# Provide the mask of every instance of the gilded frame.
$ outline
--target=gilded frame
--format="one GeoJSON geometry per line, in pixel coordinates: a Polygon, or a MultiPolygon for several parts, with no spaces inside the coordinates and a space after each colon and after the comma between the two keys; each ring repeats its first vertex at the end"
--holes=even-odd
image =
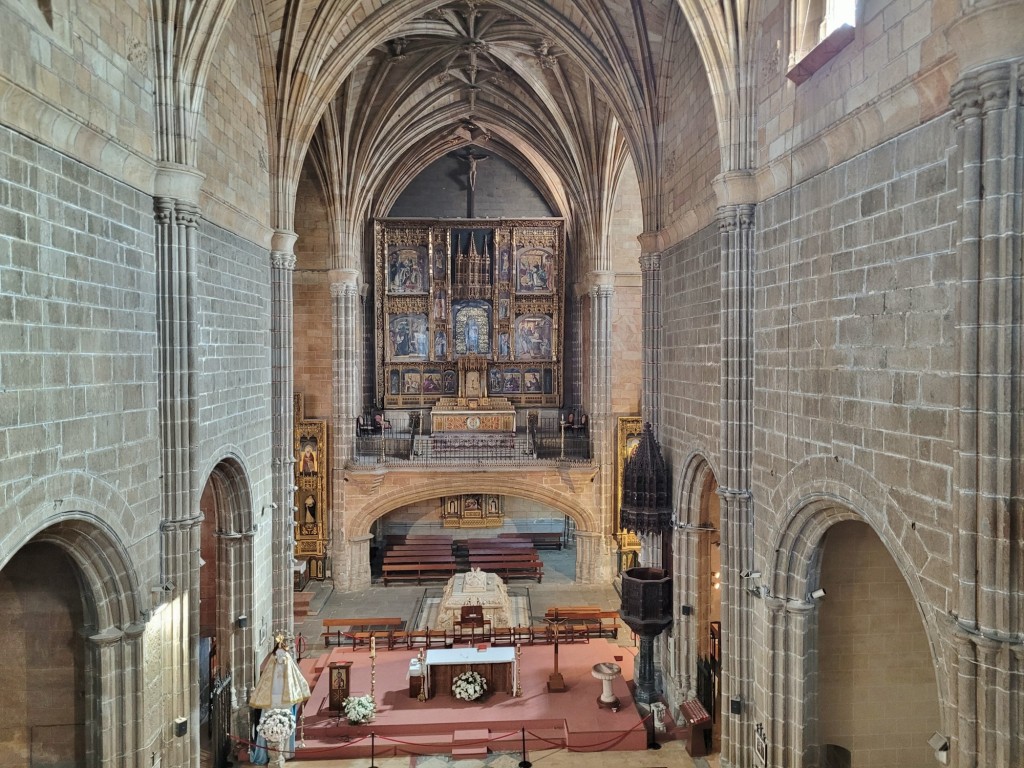
{"type": "Polygon", "coordinates": [[[615,524],[615,529],[618,533],[620,548],[621,549],[625,540],[624,533],[620,530],[621,522],[621,508],[623,497],[624,468],[626,460],[638,443],[643,431],[643,421],[641,416],[619,416],[617,426],[617,459],[615,485],[616,491],[616,503],[613,516],[615,524]]]}

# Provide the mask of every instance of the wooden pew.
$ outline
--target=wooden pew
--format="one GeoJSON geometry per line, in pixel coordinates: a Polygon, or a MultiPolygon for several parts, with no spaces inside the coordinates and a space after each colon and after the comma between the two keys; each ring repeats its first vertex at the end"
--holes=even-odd
{"type": "Polygon", "coordinates": [[[472,568],[478,568],[483,571],[495,573],[507,581],[511,578],[521,577],[526,578],[536,578],[537,582],[541,584],[543,573],[543,562],[538,559],[510,557],[506,555],[497,557],[493,559],[471,559],[470,563],[472,568]]]}
{"type": "Polygon", "coordinates": [[[371,617],[363,618],[328,618],[323,620],[324,631],[320,634],[324,639],[325,648],[329,646],[331,638],[335,639],[338,646],[342,645],[342,637],[352,640],[353,648],[361,638],[357,636],[364,633],[368,642],[370,632],[378,631],[388,633],[403,624],[403,619],[395,617],[371,617]]]}
{"type": "Polygon", "coordinates": [[[526,533],[506,533],[498,534],[498,538],[502,540],[524,540],[530,542],[539,549],[554,549],[561,550],[563,545],[562,534],[557,532],[528,532],[526,533]]]}
{"type": "Polygon", "coordinates": [[[586,631],[587,635],[594,638],[605,637],[616,639],[621,625],[619,621],[620,616],[618,611],[612,610],[604,610],[595,606],[566,606],[549,608],[545,613],[545,618],[550,619],[557,617],[566,619],[568,624],[575,626],[578,633],[586,631]]]}
{"type": "Polygon", "coordinates": [[[447,579],[454,575],[457,569],[455,562],[449,563],[403,563],[395,564],[385,563],[382,567],[384,586],[390,581],[415,581],[418,586],[425,579],[447,579]]]}
{"type": "Polygon", "coordinates": [[[400,554],[386,554],[383,561],[385,564],[412,563],[422,562],[423,563],[455,563],[455,557],[449,553],[448,554],[426,555],[400,554]]]}

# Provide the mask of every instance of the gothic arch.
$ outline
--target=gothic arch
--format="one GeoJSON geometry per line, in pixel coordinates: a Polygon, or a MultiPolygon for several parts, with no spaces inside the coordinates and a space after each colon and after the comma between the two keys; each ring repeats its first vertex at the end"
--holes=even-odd
{"type": "MultiPolygon", "coordinates": [[[[770,724],[767,736],[773,756],[770,762],[797,766],[814,763],[818,758],[818,669],[817,604],[808,596],[819,584],[826,533],[839,522],[850,521],[866,523],[877,536],[898,569],[917,606],[931,652],[939,702],[950,702],[949,680],[937,671],[944,668],[939,657],[941,630],[938,613],[933,610],[920,578],[919,559],[897,539],[892,522],[900,519],[900,512],[884,487],[863,470],[828,457],[815,457],[796,467],[771,496],[769,509],[789,509],[783,524],[769,536],[764,580],[769,586],[764,601],[767,610],[764,631],[766,668],[775,672],[768,675],[764,695],[765,720],[770,724]],[[883,504],[882,510],[869,499],[876,499],[883,504]]],[[[940,716],[946,724],[954,721],[940,703],[940,716]]]]}
{"type": "MultiPolygon", "coordinates": [[[[349,519],[347,523],[350,538],[369,536],[372,524],[389,512],[414,503],[444,496],[475,493],[479,492],[479,478],[471,473],[463,477],[442,477],[427,483],[418,484],[414,487],[396,489],[367,504],[349,519]]],[[[604,529],[596,514],[565,494],[550,489],[546,486],[521,480],[505,479],[499,487],[502,495],[511,496],[536,501],[563,512],[574,520],[579,533],[588,534],[601,533],[604,529]]]]}
{"type": "Polygon", "coordinates": [[[97,761],[110,766],[133,766],[142,760],[139,725],[130,714],[143,711],[143,679],[142,634],[150,617],[149,600],[129,553],[127,531],[133,530],[134,517],[123,498],[108,484],[82,473],[63,473],[40,480],[13,501],[1,517],[20,512],[0,556],[0,570],[29,542],[51,544],[66,553],[78,577],[83,608],[81,633],[85,636],[86,752],[97,756],[97,761]],[[126,704],[122,707],[109,707],[109,701],[120,699],[126,704]]]}
{"type": "Polygon", "coordinates": [[[707,490],[712,482],[717,484],[718,474],[704,449],[696,449],[686,458],[674,494],[677,501],[673,572],[676,611],[674,636],[678,639],[671,653],[670,671],[673,684],[669,697],[676,706],[697,694],[697,667],[702,648],[701,640],[707,617],[702,615],[700,604],[704,597],[700,578],[707,548],[711,543],[709,537],[720,535],[717,530],[704,526],[707,490]],[[682,605],[689,607],[689,612],[684,614],[682,605]]]}
{"type": "MultiPolygon", "coordinates": [[[[213,503],[213,509],[202,509],[203,514],[214,514],[212,530],[216,549],[215,594],[216,605],[215,632],[217,654],[216,663],[218,675],[231,675],[235,702],[245,703],[248,686],[255,678],[252,658],[245,650],[253,644],[254,587],[253,506],[249,475],[241,459],[233,451],[223,456],[208,472],[201,500],[213,503]],[[238,619],[242,616],[249,617],[248,626],[240,629],[238,619]]],[[[246,728],[247,712],[236,709],[236,730],[246,728]]],[[[204,520],[203,533],[211,530],[204,520]]]]}

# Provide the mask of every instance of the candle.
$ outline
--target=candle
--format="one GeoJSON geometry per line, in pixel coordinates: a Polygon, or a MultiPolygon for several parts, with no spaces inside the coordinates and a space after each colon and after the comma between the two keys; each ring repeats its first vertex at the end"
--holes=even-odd
{"type": "Polygon", "coordinates": [[[375,643],[375,637],[371,636],[370,641],[370,658],[375,658],[376,654],[375,643]]]}

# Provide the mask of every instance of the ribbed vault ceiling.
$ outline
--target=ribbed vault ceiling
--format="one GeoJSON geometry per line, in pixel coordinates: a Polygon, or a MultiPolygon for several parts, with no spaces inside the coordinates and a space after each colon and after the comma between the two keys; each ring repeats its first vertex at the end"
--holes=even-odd
{"type": "MultiPolygon", "coordinates": [[[[627,1],[572,0],[460,1],[443,4],[397,0],[379,3],[276,1],[265,4],[267,62],[273,60],[281,174],[294,188],[307,146],[325,186],[332,187],[350,229],[368,215],[383,215],[412,177],[441,155],[474,146],[507,159],[522,170],[578,232],[601,232],[607,222],[618,176],[627,157],[632,156],[642,185],[655,183],[657,110],[656,77],[665,53],[658,48],[669,23],[679,23],[679,14],[667,0],[627,1]]],[[[599,244],[582,242],[579,246],[595,250],[599,244]]]]}

